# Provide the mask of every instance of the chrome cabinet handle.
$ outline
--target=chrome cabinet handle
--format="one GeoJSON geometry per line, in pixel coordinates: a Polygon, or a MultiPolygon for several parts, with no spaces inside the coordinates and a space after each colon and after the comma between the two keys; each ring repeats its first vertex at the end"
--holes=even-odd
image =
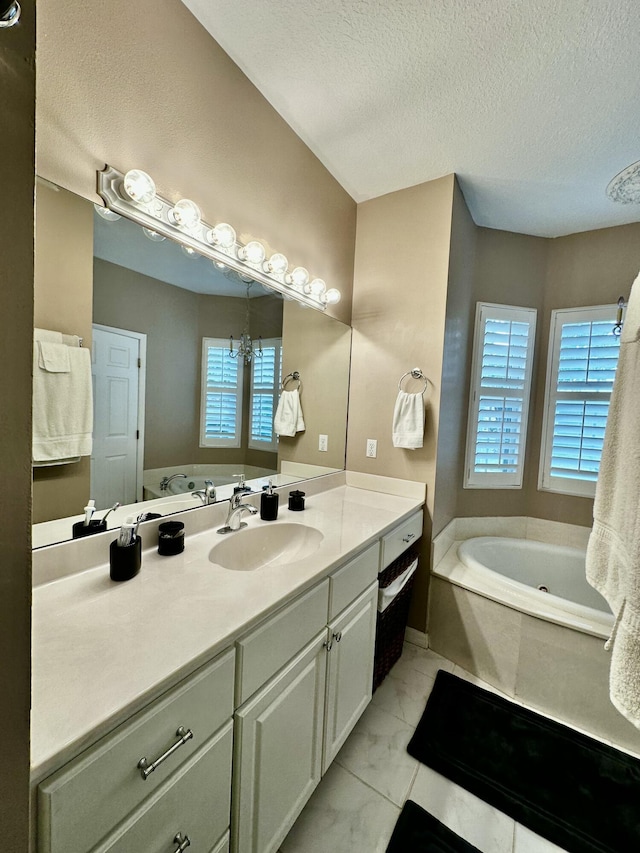
{"type": "Polygon", "coordinates": [[[193,737],[193,733],[190,729],[186,730],[182,725],[176,730],[176,735],[179,739],[163,754],[153,762],[149,763],[146,757],[141,758],[137,765],[141,772],[142,777],[145,781],[151,773],[180,747],[193,737]]]}
{"type": "Polygon", "coordinates": [[[338,633],[333,633],[333,635],[332,635],[336,642],[338,643],[341,641],[342,637],[342,632],[340,631],[336,632],[338,633]]]}
{"type": "Polygon", "coordinates": [[[323,644],[323,648],[324,647],[329,651],[332,649],[333,643],[330,639],[329,641],[325,641],[323,644]]]}
{"type": "Polygon", "coordinates": [[[407,543],[411,541],[411,539],[415,538],[415,533],[409,533],[405,538],[404,536],[402,541],[407,542],[407,543]]]}
{"type": "Polygon", "coordinates": [[[181,853],[189,847],[191,843],[189,838],[187,835],[183,836],[179,831],[175,836],[173,840],[174,843],[179,845],[173,853],[181,853]]]}

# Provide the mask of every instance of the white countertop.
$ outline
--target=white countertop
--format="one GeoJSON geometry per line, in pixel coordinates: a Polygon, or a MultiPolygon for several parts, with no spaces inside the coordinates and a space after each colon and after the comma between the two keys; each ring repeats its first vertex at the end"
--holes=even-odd
{"type": "MultiPolygon", "coordinates": [[[[290,513],[282,496],[278,521],[265,523],[258,516],[246,518],[250,527],[288,523],[302,523],[319,529],[325,536],[317,551],[301,563],[286,565],[272,564],[253,571],[229,571],[209,562],[209,550],[223,538],[214,531],[224,520],[226,505],[211,507],[212,529],[186,537],[184,553],[171,557],[160,557],[154,547],[144,551],[141,573],[123,584],[110,581],[107,548],[101,565],[33,588],[32,779],[39,780],[223,649],[290,598],[304,590],[422,506],[424,498],[399,496],[343,485],[307,498],[305,512],[290,513]]],[[[242,536],[241,530],[228,536],[242,536]]]]}

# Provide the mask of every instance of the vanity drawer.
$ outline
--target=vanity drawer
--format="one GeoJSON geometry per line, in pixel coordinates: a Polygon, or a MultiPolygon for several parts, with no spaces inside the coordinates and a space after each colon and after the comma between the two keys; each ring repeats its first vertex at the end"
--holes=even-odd
{"type": "Polygon", "coordinates": [[[41,853],[64,853],[89,850],[157,789],[233,715],[234,653],[232,649],[205,666],[144,710],[135,715],[44,782],[39,786],[38,829],[38,847],[41,853]],[[137,764],[144,756],[151,764],[181,739],[175,734],[181,725],[194,736],[182,744],[144,780],[137,764]]]}
{"type": "Polygon", "coordinates": [[[408,548],[422,536],[423,524],[423,510],[413,515],[403,523],[383,537],[381,545],[381,550],[380,571],[387,567],[391,562],[408,548]]]}
{"type": "Polygon", "coordinates": [[[236,707],[241,705],[293,657],[320,631],[326,627],[327,620],[329,589],[329,580],[327,579],[281,610],[255,630],[236,643],[238,664],[237,671],[236,707]]]}
{"type": "MultiPolygon", "coordinates": [[[[230,817],[231,765],[232,760],[233,726],[230,721],[219,734],[179,769],[168,783],[163,786],[110,837],[96,849],[95,853],[170,853],[178,849],[181,841],[175,837],[179,832],[184,842],[188,836],[190,843],[186,849],[208,853],[227,849],[230,817]]],[[[68,847],[66,852],[77,851],[78,847],[68,847]]]]}
{"type": "Polygon", "coordinates": [[[380,544],[376,542],[333,574],[330,577],[330,592],[329,619],[332,619],[348,606],[356,598],[377,578],[379,564],[380,544]]]}

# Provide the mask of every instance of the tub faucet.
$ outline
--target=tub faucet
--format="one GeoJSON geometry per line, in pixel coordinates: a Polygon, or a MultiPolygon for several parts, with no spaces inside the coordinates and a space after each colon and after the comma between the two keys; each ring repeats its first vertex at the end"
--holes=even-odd
{"type": "Polygon", "coordinates": [[[257,508],[247,503],[242,502],[242,493],[235,493],[230,500],[229,509],[225,525],[216,531],[220,534],[225,534],[236,531],[247,526],[246,523],[241,521],[242,516],[245,512],[253,515],[258,512],[257,508]]]}
{"type": "Polygon", "coordinates": [[[216,490],[212,481],[210,480],[205,480],[204,483],[205,489],[197,490],[191,493],[193,497],[199,497],[202,501],[204,505],[210,505],[216,503],[216,490]]]}
{"type": "Polygon", "coordinates": [[[167,491],[168,486],[173,479],[178,478],[187,478],[187,475],[183,473],[177,473],[170,476],[166,476],[161,479],[160,486],[160,491],[167,491]]]}

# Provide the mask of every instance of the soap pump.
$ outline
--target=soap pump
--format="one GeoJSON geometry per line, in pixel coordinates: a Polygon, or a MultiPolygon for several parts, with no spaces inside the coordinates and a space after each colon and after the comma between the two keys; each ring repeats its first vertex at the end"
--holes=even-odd
{"type": "Polygon", "coordinates": [[[270,478],[268,485],[264,489],[261,497],[260,510],[260,517],[264,520],[276,520],[278,515],[279,495],[273,491],[272,481],[270,478]]]}

